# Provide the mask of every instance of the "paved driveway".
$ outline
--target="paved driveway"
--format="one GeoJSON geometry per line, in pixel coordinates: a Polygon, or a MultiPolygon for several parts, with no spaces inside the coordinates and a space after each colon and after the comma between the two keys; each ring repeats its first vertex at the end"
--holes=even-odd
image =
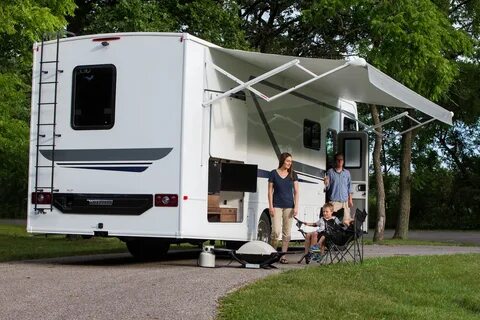
{"type": "MultiPolygon", "coordinates": [[[[279,269],[263,270],[239,268],[239,264],[228,259],[217,258],[217,268],[202,268],[195,266],[199,251],[173,252],[166,261],[146,263],[137,263],[127,254],[117,254],[49,259],[32,261],[0,263],[0,300],[1,320],[48,319],[76,319],[214,319],[218,299],[229,292],[258,279],[290,269],[306,267],[295,263],[287,265],[278,265],[279,269]]],[[[480,247],[398,246],[374,246],[365,246],[365,257],[404,255],[467,253],[471,252],[480,253],[480,247]]],[[[300,256],[300,251],[288,255],[290,262],[296,261],[300,256]]],[[[312,264],[308,267],[317,267],[312,264]]]]}
{"type": "MultiPolygon", "coordinates": [[[[480,231],[469,231],[447,230],[409,230],[408,235],[409,240],[416,240],[437,241],[457,243],[462,243],[480,246],[480,231]]],[[[384,237],[386,239],[391,239],[393,236],[395,230],[385,230],[384,237]]],[[[369,230],[369,233],[367,234],[367,238],[372,239],[373,237],[374,230],[369,230]]]]}

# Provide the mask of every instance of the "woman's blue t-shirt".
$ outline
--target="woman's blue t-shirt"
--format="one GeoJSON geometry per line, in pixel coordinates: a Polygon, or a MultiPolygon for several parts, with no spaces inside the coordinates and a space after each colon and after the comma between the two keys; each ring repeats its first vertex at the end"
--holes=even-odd
{"type": "Polygon", "coordinates": [[[276,169],[270,172],[268,181],[273,184],[273,206],[276,208],[294,208],[294,200],[293,196],[294,186],[294,181],[298,181],[298,178],[295,172],[293,172],[293,178],[292,180],[288,174],[285,178],[280,177],[276,169]]]}

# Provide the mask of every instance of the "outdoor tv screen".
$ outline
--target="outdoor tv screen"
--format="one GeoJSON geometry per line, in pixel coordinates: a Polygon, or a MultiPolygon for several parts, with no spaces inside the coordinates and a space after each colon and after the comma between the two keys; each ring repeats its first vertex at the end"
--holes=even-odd
{"type": "Polygon", "coordinates": [[[221,185],[220,190],[225,191],[256,192],[257,187],[257,165],[253,165],[233,163],[222,163],[221,172],[221,185]]]}

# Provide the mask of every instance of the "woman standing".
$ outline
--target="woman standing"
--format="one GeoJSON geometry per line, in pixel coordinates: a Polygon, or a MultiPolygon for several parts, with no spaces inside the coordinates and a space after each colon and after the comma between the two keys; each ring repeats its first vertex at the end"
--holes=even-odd
{"type": "MultiPolygon", "coordinates": [[[[293,162],[291,154],[287,153],[282,153],[279,158],[279,164],[278,168],[270,172],[268,183],[268,192],[269,212],[272,219],[272,228],[271,243],[274,248],[277,248],[280,231],[282,232],[282,252],[287,252],[291,234],[291,229],[293,217],[298,215],[298,179],[293,169],[292,162],[293,162]]],[[[283,256],[279,262],[286,264],[289,261],[283,256]]]]}

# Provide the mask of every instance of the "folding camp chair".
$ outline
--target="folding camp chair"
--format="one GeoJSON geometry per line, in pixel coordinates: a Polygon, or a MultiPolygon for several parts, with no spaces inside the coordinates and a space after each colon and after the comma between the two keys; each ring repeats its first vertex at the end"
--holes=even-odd
{"type": "Polygon", "coordinates": [[[359,263],[363,262],[364,247],[363,236],[364,232],[363,225],[368,212],[357,209],[352,224],[346,228],[338,225],[327,225],[325,232],[326,256],[321,263],[330,264],[340,262],[346,262],[359,263]]]}
{"type": "MultiPolygon", "coordinates": [[[[315,261],[313,262],[321,263],[325,256],[320,254],[320,249],[312,249],[312,247],[310,247],[308,253],[303,255],[297,263],[300,263],[305,259],[306,264],[309,264],[310,261],[315,261]]],[[[298,230],[304,237],[305,239],[307,233],[302,227],[304,223],[296,218],[295,219],[297,220],[296,225],[298,229],[298,230]]],[[[343,218],[344,213],[344,209],[343,208],[335,212],[333,212],[333,216],[337,218],[340,222],[343,218]]],[[[321,208],[319,215],[319,219],[323,218],[323,208],[321,208]]]]}

